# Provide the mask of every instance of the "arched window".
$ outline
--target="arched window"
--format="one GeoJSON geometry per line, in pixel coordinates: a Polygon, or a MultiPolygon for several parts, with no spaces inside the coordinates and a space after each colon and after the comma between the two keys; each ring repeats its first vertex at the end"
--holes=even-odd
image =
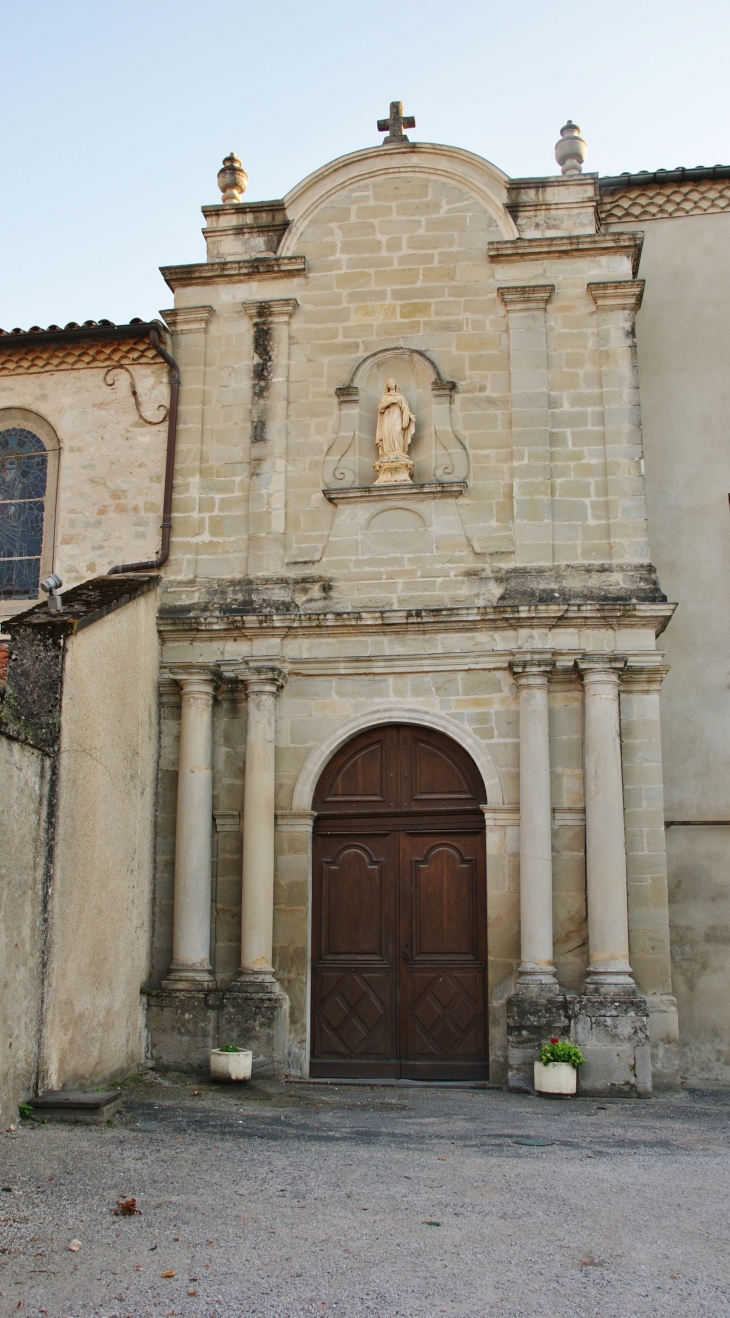
{"type": "Polygon", "coordinates": [[[27,419],[16,411],[0,413],[0,600],[37,599],[42,570],[49,569],[52,552],[52,528],[55,499],[55,478],[58,454],[57,441],[50,427],[39,418],[40,425],[30,428],[34,419],[30,413],[27,419]],[[35,430],[51,432],[44,439],[35,430]],[[50,519],[46,516],[50,502],[50,519]]]}

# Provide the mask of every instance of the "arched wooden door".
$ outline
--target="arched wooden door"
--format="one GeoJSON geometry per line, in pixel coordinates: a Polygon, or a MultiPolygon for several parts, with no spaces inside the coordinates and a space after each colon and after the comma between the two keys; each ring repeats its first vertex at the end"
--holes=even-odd
{"type": "Polygon", "coordinates": [[[401,1077],[427,1079],[471,1079],[487,1077],[486,978],[486,869],[484,817],[479,806],[487,800],[482,779],[469,755],[442,733],[414,726],[389,725],[364,731],[337,752],[323,772],[314,799],[312,966],[312,1017],[310,1074],[320,1077],[401,1077]]]}

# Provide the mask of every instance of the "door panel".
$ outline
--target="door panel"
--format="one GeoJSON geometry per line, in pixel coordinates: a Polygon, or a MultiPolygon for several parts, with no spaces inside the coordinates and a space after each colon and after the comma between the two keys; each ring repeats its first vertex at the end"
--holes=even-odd
{"type": "Polygon", "coordinates": [[[431,833],[402,833],[400,837],[401,993],[400,1014],[402,1074],[415,1078],[478,1078],[486,1076],[485,1027],[485,877],[483,832],[464,832],[434,838],[431,833]]]}
{"type": "Polygon", "coordinates": [[[320,834],[315,837],[313,857],[313,882],[312,987],[313,1028],[311,1074],[397,1074],[398,1040],[394,933],[397,922],[394,876],[397,866],[396,835],[370,832],[357,835],[320,834]]]}
{"type": "Polygon", "coordinates": [[[348,840],[332,858],[322,860],[321,889],[322,915],[322,957],[340,956],[353,957],[370,956],[386,959],[385,926],[385,857],[376,859],[371,850],[348,840]]]}
{"type": "Polygon", "coordinates": [[[483,816],[480,807],[486,796],[477,769],[465,751],[438,732],[409,726],[385,726],[357,736],[331,759],[316,791],[313,860],[311,1075],[316,1076],[400,1076],[427,1079],[479,1079],[487,1076],[485,997],[486,927],[486,876],[483,816]]]}
{"type": "Polygon", "coordinates": [[[421,859],[411,858],[412,871],[409,877],[413,912],[413,955],[472,956],[476,955],[475,938],[475,863],[473,857],[465,857],[451,839],[441,839],[428,847],[421,859]]]}

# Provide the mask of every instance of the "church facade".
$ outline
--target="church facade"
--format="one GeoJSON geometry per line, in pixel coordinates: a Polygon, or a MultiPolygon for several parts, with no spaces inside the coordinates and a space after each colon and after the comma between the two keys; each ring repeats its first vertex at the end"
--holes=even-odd
{"type": "Polygon", "coordinates": [[[161,322],[78,326],[0,336],[0,462],[7,487],[3,575],[9,667],[0,747],[7,798],[0,849],[35,899],[7,898],[9,975],[20,975],[28,1004],[12,1094],[100,1081],[148,1061],[194,1071],[218,1043],[252,1047],[256,1067],[285,1076],[487,1080],[527,1089],[540,1043],[555,1034],[583,1049],[582,1092],[637,1095],[730,1077],[727,714],[727,457],[724,419],[730,168],[601,178],[581,171],[585,144],[570,124],[557,147],[563,174],[517,180],[462,149],[408,141],[394,102],[384,144],[331,161],[277,202],[245,203],[241,163],[229,156],[219,177],[223,203],[204,207],[207,261],[162,269],[175,300],[161,322]],[[32,601],[51,570],[71,586],[60,614],[32,601]],[[35,801],[37,828],[18,822],[20,798],[35,801]],[[80,771],[88,721],[97,769],[80,771]]]}

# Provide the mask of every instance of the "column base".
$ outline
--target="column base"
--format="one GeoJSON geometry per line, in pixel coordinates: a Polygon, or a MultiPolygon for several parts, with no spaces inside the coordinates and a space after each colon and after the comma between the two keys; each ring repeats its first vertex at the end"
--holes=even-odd
{"type": "Polygon", "coordinates": [[[593,967],[589,966],[585,977],[585,989],[587,993],[606,992],[610,995],[618,992],[622,993],[637,994],[637,989],[630,967],[610,968],[593,967]]]}
{"type": "Polygon", "coordinates": [[[517,991],[507,998],[508,1086],[511,1090],[534,1093],[534,1062],[538,1060],[541,1046],[553,1036],[568,1040],[571,1032],[572,1003],[576,996],[563,993],[555,980],[553,985],[533,981],[518,983],[517,991]]]}
{"type": "Polygon", "coordinates": [[[259,974],[252,975],[244,974],[223,994],[219,1023],[220,1042],[250,1049],[253,1054],[254,1074],[281,1076],[285,1073],[288,1025],[289,999],[280,988],[273,975],[259,974]]]}
{"type": "Polygon", "coordinates": [[[167,977],[162,982],[162,988],[172,990],[185,989],[203,991],[217,987],[217,982],[210,964],[193,966],[172,962],[167,977]]]}
{"type": "Polygon", "coordinates": [[[611,993],[609,984],[602,982],[599,987],[586,984],[586,991],[576,1002],[572,1033],[573,1042],[580,1048],[587,1061],[578,1069],[578,1093],[588,1096],[650,1097],[652,1093],[652,1070],[648,1024],[649,1010],[647,1001],[632,984],[621,983],[613,986],[615,991],[611,993]]]}
{"type": "Polygon", "coordinates": [[[551,990],[555,993],[560,993],[560,988],[554,966],[543,966],[529,962],[522,962],[517,972],[517,991],[534,985],[543,993],[547,993],[551,990]]]}
{"type": "Polygon", "coordinates": [[[253,1075],[283,1076],[286,1070],[289,999],[272,978],[271,983],[235,984],[228,990],[206,991],[204,987],[175,984],[145,991],[147,1006],[146,1024],[151,1058],[154,1063],[165,1069],[197,1074],[209,1072],[211,1050],[222,1045],[233,1044],[253,1051],[253,1075]]]}
{"type": "Polygon", "coordinates": [[[153,1063],[163,1069],[198,1074],[209,1072],[210,1050],[218,1045],[218,1019],[222,995],[215,991],[206,991],[197,984],[196,988],[176,985],[173,989],[145,990],[147,1004],[146,1023],[149,1051],[153,1063]]]}

